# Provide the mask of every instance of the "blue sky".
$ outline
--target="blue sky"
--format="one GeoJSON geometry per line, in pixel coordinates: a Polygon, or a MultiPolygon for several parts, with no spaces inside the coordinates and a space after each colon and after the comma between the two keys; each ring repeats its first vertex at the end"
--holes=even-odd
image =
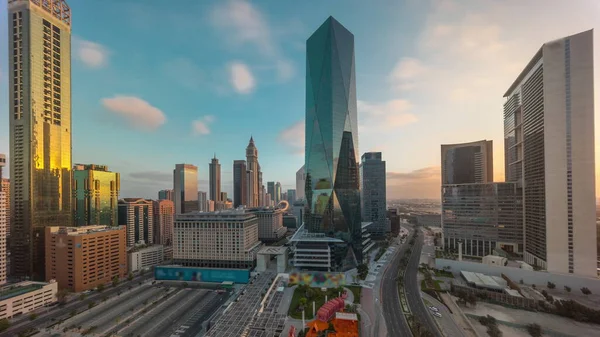
{"type": "MultiPolygon", "coordinates": [[[[254,136],[265,181],[281,181],[285,189],[295,187],[295,172],[303,164],[305,71],[305,41],[330,14],[355,34],[360,151],[382,150],[388,169],[388,197],[437,197],[439,193],[439,144],[494,139],[495,177],[503,180],[502,119],[502,95],[542,43],[560,37],[600,26],[600,2],[592,0],[558,1],[477,0],[467,1],[436,0],[324,1],[136,1],[130,0],[72,1],[72,81],[73,163],[107,164],[110,169],[121,173],[122,197],[156,197],[156,190],[172,187],[172,170],[175,164],[184,162],[199,166],[200,189],[206,190],[209,163],[215,151],[222,164],[223,189],[231,194],[232,160],[243,159],[250,134],[254,136]]],[[[0,59],[0,153],[8,153],[7,72],[6,57],[0,59]]],[[[6,43],[1,43],[0,54],[7,55],[6,43]]],[[[598,60],[598,33],[596,29],[595,55],[598,60]]],[[[6,36],[6,24],[1,24],[0,36],[6,36]]],[[[0,15],[6,18],[6,8],[2,6],[0,15]]]]}

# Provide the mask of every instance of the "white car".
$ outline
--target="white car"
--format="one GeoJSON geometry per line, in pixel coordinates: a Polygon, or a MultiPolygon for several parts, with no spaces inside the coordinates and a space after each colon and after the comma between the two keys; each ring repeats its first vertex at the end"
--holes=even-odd
{"type": "Polygon", "coordinates": [[[440,318],[443,316],[438,312],[433,312],[432,314],[437,317],[440,318]]]}
{"type": "Polygon", "coordinates": [[[432,311],[435,312],[439,312],[439,309],[433,306],[429,306],[428,308],[432,311]]]}

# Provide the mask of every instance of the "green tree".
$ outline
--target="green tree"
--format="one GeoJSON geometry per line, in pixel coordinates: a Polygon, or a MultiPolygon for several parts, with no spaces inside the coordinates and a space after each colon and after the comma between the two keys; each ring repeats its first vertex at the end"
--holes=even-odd
{"type": "Polygon", "coordinates": [[[542,337],[542,330],[540,325],[538,324],[532,323],[527,326],[527,330],[529,334],[533,337],[542,337]]]}
{"type": "Polygon", "coordinates": [[[31,321],[35,320],[38,316],[39,315],[35,313],[31,313],[29,316],[29,318],[31,321]]]}
{"type": "Polygon", "coordinates": [[[77,312],[74,308],[72,311],[71,309],[70,316],[71,317],[72,317],[76,315],[77,313],[77,312]]]}
{"type": "Polygon", "coordinates": [[[307,298],[303,297],[301,299],[300,297],[299,304],[299,308],[300,306],[303,310],[305,308],[308,301],[307,298]]]}
{"type": "Polygon", "coordinates": [[[105,287],[104,284],[99,284],[97,287],[97,291],[100,292],[102,292],[103,291],[105,287]]]}
{"type": "Polygon", "coordinates": [[[547,284],[547,287],[550,289],[555,289],[556,285],[553,283],[549,281],[547,284]]]}
{"type": "Polygon", "coordinates": [[[96,302],[92,301],[88,303],[88,309],[90,309],[94,307],[95,305],[95,303],[96,302]]]}
{"type": "Polygon", "coordinates": [[[81,301],[85,300],[86,296],[86,294],[82,293],[79,295],[79,300],[81,301]]]}
{"type": "Polygon", "coordinates": [[[8,319],[4,318],[5,319],[0,319],[0,332],[3,331],[4,331],[10,327],[10,321],[9,323],[8,319]]]}
{"type": "Polygon", "coordinates": [[[570,292],[571,292],[571,288],[568,286],[564,286],[565,291],[570,292]]]}
{"type": "Polygon", "coordinates": [[[584,287],[582,287],[581,290],[582,293],[586,295],[590,295],[592,292],[588,289],[590,288],[584,287]]]}
{"type": "Polygon", "coordinates": [[[119,277],[115,275],[112,280],[112,286],[115,287],[119,284],[119,277]]]}
{"type": "Polygon", "coordinates": [[[128,276],[128,280],[131,281],[133,280],[133,273],[131,272],[129,272],[128,276]]]}

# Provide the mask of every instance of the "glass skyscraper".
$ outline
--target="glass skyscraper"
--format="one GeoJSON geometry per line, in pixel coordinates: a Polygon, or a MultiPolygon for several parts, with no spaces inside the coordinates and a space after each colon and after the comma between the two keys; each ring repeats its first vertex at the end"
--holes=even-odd
{"type": "Polygon", "coordinates": [[[175,210],[176,214],[180,214],[198,211],[199,207],[198,200],[198,169],[196,166],[189,164],[176,164],[174,172],[174,196],[175,210]]]}
{"type": "Polygon", "coordinates": [[[74,226],[100,225],[109,226],[119,226],[117,213],[118,207],[118,199],[120,188],[120,174],[108,171],[108,167],[103,165],[83,165],[79,164],[74,166],[73,170],[73,174],[74,220],[74,226]]]}
{"type": "Polygon", "coordinates": [[[36,280],[45,280],[45,226],[68,226],[72,223],[71,202],[71,81],[71,10],[65,1],[8,0],[8,34],[7,38],[9,54],[8,67],[9,98],[11,205],[13,219],[10,245],[12,275],[16,277],[28,276],[36,280]]]}
{"type": "Polygon", "coordinates": [[[305,190],[307,200],[304,219],[305,229],[313,233],[322,233],[329,237],[337,239],[333,252],[332,270],[346,270],[354,267],[362,261],[360,192],[359,187],[357,109],[354,56],[354,35],[333,18],[329,17],[312,35],[307,41],[305,158],[306,183],[305,190]]]}

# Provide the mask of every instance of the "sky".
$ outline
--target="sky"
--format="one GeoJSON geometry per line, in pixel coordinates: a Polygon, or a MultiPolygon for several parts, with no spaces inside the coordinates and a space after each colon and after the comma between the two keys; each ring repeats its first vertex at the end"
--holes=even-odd
{"type": "MultiPolygon", "coordinates": [[[[387,166],[388,198],[440,198],[440,145],[486,139],[494,141],[494,180],[504,181],[502,95],[544,42],[594,28],[596,130],[599,124],[600,0],[389,0],[367,1],[354,0],[258,1],[229,0],[213,1],[110,0],[98,1],[70,1],[72,20],[72,133],[73,163],[103,164],[121,174],[121,197],[157,198],[157,190],[172,188],[172,170],[177,162],[199,166],[199,189],[207,191],[209,162],[215,153],[222,166],[223,190],[232,195],[232,161],[245,158],[245,148],[251,135],[256,142],[264,181],[281,181],[284,190],[295,187],[295,173],[303,164],[305,97],[305,41],[331,15],[354,34],[360,152],[381,151],[387,166]]],[[[0,56],[0,154],[9,152],[8,115],[8,58],[0,56]]],[[[1,39],[0,55],[8,55],[6,39],[1,39]]],[[[2,20],[0,36],[7,37],[7,22],[2,20]]],[[[600,158],[599,135],[596,131],[596,158],[600,158]]],[[[6,6],[1,5],[0,17],[6,18],[6,6]]],[[[595,185],[600,183],[598,164],[595,185]]]]}

